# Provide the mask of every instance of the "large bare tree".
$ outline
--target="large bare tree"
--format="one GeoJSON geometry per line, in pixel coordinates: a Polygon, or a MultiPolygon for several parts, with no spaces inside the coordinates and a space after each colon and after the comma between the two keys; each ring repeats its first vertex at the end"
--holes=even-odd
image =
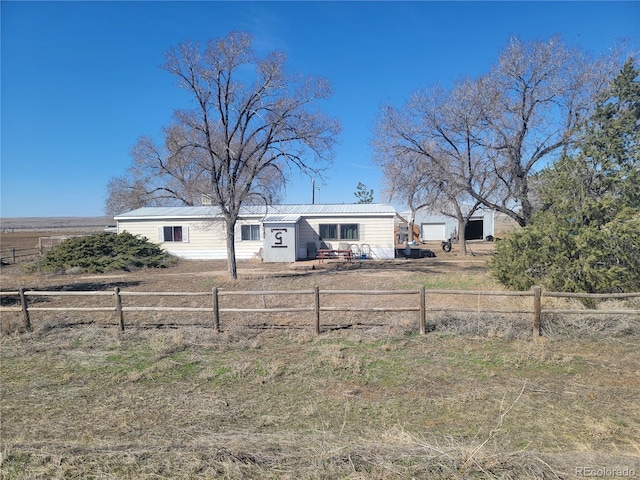
{"type": "Polygon", "coordinates": [[[469,193],[484,204],[508,215],[522,226],[530,223],[534,210],[535,192],[531,192],[529,181],[532,174],[559,158],[561,153],[571,149],[582,121],[591,114],[596,99],[605,89],[619,66],[619,51],[597,59],[578,48],[568,48],[557,36],[546,41],[523,42],[514,36],[488,75],[481,79],[483,95],[486,99],[486,134],[483,141],[487,151],[485,169],[492,172],[500,187],[500,196],[490,197],[469,187],[469,193]]]}
{"type": "Polygon", "coordinates": [[[381,109],[374,141],[377,161],[383,165],[402,160],[408,152],[429,159],[429,178],[432,186],[436,180],[444,196],[476,207],[481,204],[506,214],[522,225],[529,223],[534,212],[535,193],[530,189],[530,178],[543,166],[554,161],[561,153],[570,149],[581,120],[589,114],[597,96],[605,87],[616,70],[619,56],[617,51],[605,57],[593,58],[578,48],[568,48],[557,37],[547,41],[523,42],[513,37],[490,72],[475,79],[461,78],[449,91],[433,85],[415,92],[406,104],[398,108],[387,105],[381,109]]]}
{"type": "Polygon", "coordinates": [[[192,205],[204,194],[219,208],[226,227],[229,277],[237,278],[235,251],[235,228],[242,204],[271,204],[286,182],[286,170],[293,168],[310,175],[319,175],[331,158],[340,126],[337,120],[330,118],[317,108],[318,102],[331,96],[331,85],[323,78],[287,74],[285,67],[285,55],[277,51],[261,58],[252,50],[252,37],[247,33],[233,32],[223,38],[210,40],[206,45],[192,42],[185,42],[168,51],[163,69],[176,77],[179,86],[190,93],[194,108],[176,111],[171,125],[164,130],[164,144],[160,147],[147,137],[141,138],[133,150],[133,163],[125,176],[112,181],[109,198],[122,198],[122,191],[129,192],[134,205],[171,204],[192,205]]]}
{"type": "Polygon", "coordinates": [[[408,103],[401,109],[386,104],[377,123],[374,145],[376,153],[375,159],[385,174],[385,184],[391,196],[407,202],[411,211],[411,224],[419,208],[428,207],[431,211],[455,218],[458,224],[458,237],[461,253],[466,255],[466,246],[464,234],[468,221],[482,204],[466,191],[471,187],[487,196],[496,188],[482,168],[482,157],[485,153],[479,143],[483,125],[483,100],[477,89],[471,88],[469,80],[460,82],[459,87],[450,92],[435,87],[415,92],[408,103]]]}

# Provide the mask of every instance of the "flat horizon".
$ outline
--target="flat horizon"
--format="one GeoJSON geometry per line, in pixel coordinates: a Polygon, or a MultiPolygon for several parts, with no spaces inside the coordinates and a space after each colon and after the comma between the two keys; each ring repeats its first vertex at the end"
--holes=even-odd
{"type": "Polygon", "coordinates": [[[112,216],[43,216],[41,217],[0,217],[0,228],[4,231],[12,229],[38,229],[61,228],[90,228],[105,227],[116,224],[112,216]]]}

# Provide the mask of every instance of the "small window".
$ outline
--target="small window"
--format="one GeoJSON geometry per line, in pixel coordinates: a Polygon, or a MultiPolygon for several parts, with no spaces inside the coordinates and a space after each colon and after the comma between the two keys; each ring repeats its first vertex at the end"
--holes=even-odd
{"type": "Polygon", "coordinates": [[[359,240],[358,224],[341,224],[340,227],[340,239],[349,240],[359,240]]]}
{"type": "Polygon", "coordinates": [[[326,240],[335,240],[339,239],[338,236],[338,229],[336,224],[319,224],[319,235],[321,239],[326,240]]]}
{"type": "Polygon", "coordinates": [[[183,231],[181,226],[164,226],[163,229],[163,242],[183,242],[183,231]]]}
{"type": "Polygon", "coordinates": [[[241,239],[244,241],[260,241],[260,225],[241,225],[241,239]]]}

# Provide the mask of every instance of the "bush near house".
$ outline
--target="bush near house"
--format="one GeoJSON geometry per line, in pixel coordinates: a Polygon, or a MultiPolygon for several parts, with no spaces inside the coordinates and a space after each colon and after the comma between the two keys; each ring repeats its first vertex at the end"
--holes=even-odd
{"type": "Polygon", "coordinates": [[[91,273],[100,273],[111,270],[130,270],[136,268],[161,268],[174,265],[178,259],[144,238],[124,232],[119,234],[107,233],[102,233],[86,236],[70,238],[46,254],[34,265],[33,269],[39,271],[60,272],[77,269],[91,273]]]}

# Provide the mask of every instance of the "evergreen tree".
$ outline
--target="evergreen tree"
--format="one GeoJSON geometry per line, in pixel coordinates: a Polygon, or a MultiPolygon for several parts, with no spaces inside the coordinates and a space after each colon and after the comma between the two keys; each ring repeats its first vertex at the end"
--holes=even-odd
{"type": "Polygon", "coordinates": [[[366,185],[360,182],[359,182],[357,186],[357,190],[354,194],[358,200],[357,203],[362,204],[368,204],[373,203],[374,197],[374,193],[373,189],[367,189],[366,185]]]}
{"type": "Polygon", "coordinates": [[[593,114],[583,125],[580,138],[573,153],[562,157],[557,163],[541,172],[539,178],[542,209],[530,225],[511,236],[499,245],[492,266],[493,274],[504,284],[515,289],[527,289],[537,283],[552,290],[597,293],[638,291],[640,287],[640,93],[639,72],[630,58],[612,83],[605,96],[599,101],[593,114]]]}

